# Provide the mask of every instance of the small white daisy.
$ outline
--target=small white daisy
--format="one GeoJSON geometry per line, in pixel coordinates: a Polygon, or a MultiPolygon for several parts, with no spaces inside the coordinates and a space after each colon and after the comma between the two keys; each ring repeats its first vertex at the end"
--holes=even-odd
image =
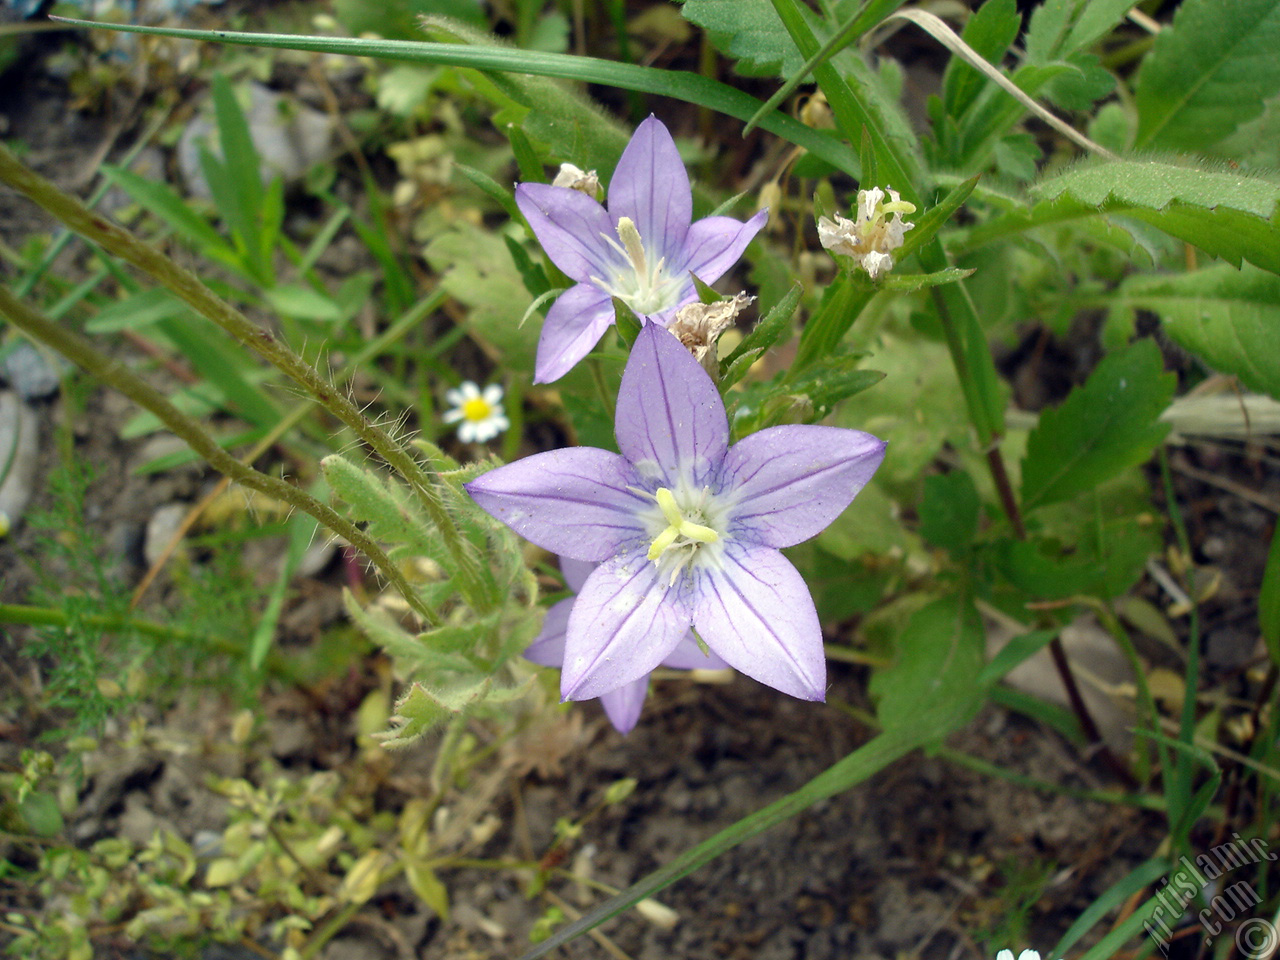
{"type": "Polygon", "coordinates": [[[491,440],[510,426],[501,403],[503,392],[502,387],[496,384],[489,385],[482,392],[474,382],[466,381],[459,388],[446,391],[445,396],[452,408],[445,413],[443,418],[445,423],[460,423],[457,432],[461,441],[481,443],[491,440]]]}
{"type": "MultiPolygon", "coordinates": [[[[1022,951],[1018,956],[1018,960],[1040,960],[1040,954],[1036,951],[1027,949],[1022,951]]],[[[1004,949],[998,952],[995,960],[1013,960],[1012,950],[1004,949]]]]}

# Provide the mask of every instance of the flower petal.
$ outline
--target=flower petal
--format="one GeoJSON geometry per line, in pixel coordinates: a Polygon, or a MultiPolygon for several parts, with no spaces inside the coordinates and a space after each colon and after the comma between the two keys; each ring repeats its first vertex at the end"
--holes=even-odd
{"type": "Polygon", "coordinates": [[[761,682],[800,699],[819,701],[825,700],[825,660],[821,631],[812,597],[798,571],[777,550],[738,542],[729,544],[722,555],[722,569],[701,571],[692,596],[694,626],[703,640],[733,668],[761,682]]]}
{"type": "Polygon", "coordinates": [[[732,218],[719,216],[704,218],[690,226],[685,243],[685,261],[680,270],[694,274],[705,283],[713,283],[726,273],[739,259],[746,247],[767,222],[768,210],[762,210],[744,223],[732,218]]]}
{"type": "Polygon", "coordinates": [[[816,425],[787,425],[768,428],[744,438],[727,452],[721,472],[721,491],[734,501],[729,528],[773,548],[792,546],[819,533],[847,508],[884,459],[886,443],[863,431],[816,425]]]}
{"type": "Polygon", "coordinates": [[[535,383],[550,383],[560,378],[588,354],[615,319],[615,314],[609,294],[591,284],[579,283],[562,294],[549,310],[541,333],[537,350],[535,369],[535,383]]]}
{"type": "Polygon", "coordinates": [[[640,479],[624,458],[597,448],[582,447],[543,452],[491,471],[464,485],[467,491],[484,510],[532,542],[554,552],[582,560],[600,560],[616,555],[621,545],[645,534],[635,512],[647,508],[650,500],[634,491],[640,479]]]}
{"type": "Polygon", "coordinates": [[[576,594],[580,592],[587,578],[597,565],[596,563],[577,560],[567,557],[560,557],[560,568],[568,590],[576,594]]]}
{"type": "Polygon", "coordinates": [[[670,668],[690,670],[695,669],[706,669],[713,670],[727,668],[728,664],[713,651],[700,648],[692,634],[685,635],[675,649],[662,661],[662,665],[670,668]]]}
{"type": "Polygon", "coordinates": [[[669,264],[684,246],[692,215],[692,195],[687,173],[672,138],[665,126],[651,114],[637,129],[621,157],[609,185],[608,206],[611,228],[623,216],[633,221],[648,252],[668,259],[669,264]]]}
{"type": "Polygon", "coordinates": [[[536,183],[521,183],[515,190],[516,202],[543,249],[560,270],[577,282],[588,282],[592,276],[607,277],[617,256],[606,238],[616,238],[616,223],[600,203],[576,190],[536,183]]]}
{"type": "Polygon", "coordinates": [[[710,376],[674,336],[657,324],[649,323],[642,328],[630,354],[619,389],[615,423],[616,438],[622,453],[643,476],[674,485],[682,478],[698,487],[719,465],[728,446],[728,424],[724,404],[710,376]]]}
{"type": "Polygon", "coordinates": [[[650,676],[646,675],[636,680],[625,684],[599,698],[603,707],[613,726],[622,734],[628,733],[637,724],[648,690],[650,676]]]}
{"type": "Polygon", "coordinates": [[[547,611],[540,632],[526,649],[523,656],[535,664],[559,668],[563,664],[567,623],[575,598],[568,597],[551,606],[547,611]]]}
{"type": "Polygon", "coordinates": [[[577,598],[568,623],[561,691],[564,699],[579,700],[595,698],[647,675],[669,655],[688,630],[691,621],[689,607],[679,586],[671,587],[641,550],[630,550],[605,561],[589,576],[577,598]]]}

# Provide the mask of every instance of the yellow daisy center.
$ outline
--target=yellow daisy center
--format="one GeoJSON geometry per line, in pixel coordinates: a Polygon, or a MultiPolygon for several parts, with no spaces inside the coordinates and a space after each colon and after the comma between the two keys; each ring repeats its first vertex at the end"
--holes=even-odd
{"type": "Polygon", "coordinates": [[[481,397],[477,397],[465,401],[462,407],[463,418],[472,422],[482,422],[492,417],[493,407],[481,397]]]}

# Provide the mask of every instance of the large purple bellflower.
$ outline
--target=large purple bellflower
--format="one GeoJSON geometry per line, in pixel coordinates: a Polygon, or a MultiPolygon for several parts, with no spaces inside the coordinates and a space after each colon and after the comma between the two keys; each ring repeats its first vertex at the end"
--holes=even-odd
{"type": "Polygon", "coordinates": [[[698,299],[691,273],[707,284],[719,279],[737,260],[768,217],[763,210],[744,223],[728,217],[712,216],[692,224],[692,196],[688,177],[668,130],[652,115],[640,124],[624,151],[609,184],[607,208],[579,190],[536,183],[519,184],[515,200],[554,265],[577,283],[560,296],[547,315],[537,349],[535,382],[548,383],[560,378],[589,353],[615,319],[613,297],[625,303],[637,316],[667,326],[679,307],[698,299]]]}
{"type": "Polygon", "coordinates": [[[618,395],[615,430],[621,455],[585,446],[541,453],[483,474],[465,487],[483,509],[535,544],[572,559],[600,562],[585,580],[569,615],[561,682],[564,699],[594,699],[644,677],[670,656],[692,626],[704,645],[735,669],[795,697],[811,700],[825,699],[825,662],[818,616],[803,578],[778,550],[815,536],[844,510],[882,462],[886,444],[866,432],[816,425],[785,425],[760,430],[731,447],[725,406],[709,375],[669,332],[652,322],[643,326],[626,365],[618,395]]]}
{"type": "MultiPolygon", "coordinates": [[[[576,597],[568,597],[551,606],[547,611],[541,631],[524,653],[526,658],[537,664],[559,668],[563,666],[569,617],[576,597]]],[[[621,733],[627,734],[637,724],[647,693],[650,675],[646,674],[640,678],[601,695],[601,703],[613,726],[621,733]]],[[[663,666],[678,669],[723,669],[728,665],[713,653],[701,650],[693,636],[687,633],[672,652],[661,662],[663,666]]],[[[568,588],[575,593],[581,590],[586,580],[598,564],[561,557],[561,569],[568,588]]]]}

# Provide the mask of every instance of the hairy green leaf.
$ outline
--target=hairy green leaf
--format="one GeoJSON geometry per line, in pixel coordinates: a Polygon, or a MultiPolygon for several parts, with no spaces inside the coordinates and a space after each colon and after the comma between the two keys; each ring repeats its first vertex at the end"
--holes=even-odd
{"type": "Polygon", "coordinates": [[[1142,63],[1135,80],[1135,101],[1139,116],[1137,146],[1184,150],[1204,150],[1228,135],[1241,124],[1261,114],[1264,101],[1280,89],[1280,0],[1183,0],[1170,26],[1158,33],[1153,48],[1142,63]]]}
{"type": "Polygon", "coordinates": [[[1031,432],[1022,466],[1022,501],[1025,510],[1066,499],[1093,488],[1125,468],[1144,461],[1170,428],[1158,420],[1172,396],[1176,378],[1164,372],[1159,350],[1152,340],[1143,340],[1104,358],[1083,386],[1075,389],[1059,407],[1044,411],[1036,428],[1031,432]]]}
{"type": "Polygon", "coordinates": [[[1246,386],[1280,399],[1280,276],[1247,267],[1238,271],[1223,264],[1190,273],[1172,276],[1133,276],[1124,282],[1117,294],[1116,304],[1145,308],[1160,315],[1166,334],[1220,372],[1237,375],[1246,386]]]}
{"type": "Polygon", "coordinates": [[[1129,233],[1140,244],[1143,222],[1238,266],[1244,259],[1274,273],[1280,273],[1280,181],[1217,167],[1204,169],[1161,161],[1121,160],[1083,163],[1032,188],[1032,193],[1045,199],[1030,208],[1012,210],[970,230],[964,245],[968,250],[1037,227],[1096,217],[1129,233]]]}

